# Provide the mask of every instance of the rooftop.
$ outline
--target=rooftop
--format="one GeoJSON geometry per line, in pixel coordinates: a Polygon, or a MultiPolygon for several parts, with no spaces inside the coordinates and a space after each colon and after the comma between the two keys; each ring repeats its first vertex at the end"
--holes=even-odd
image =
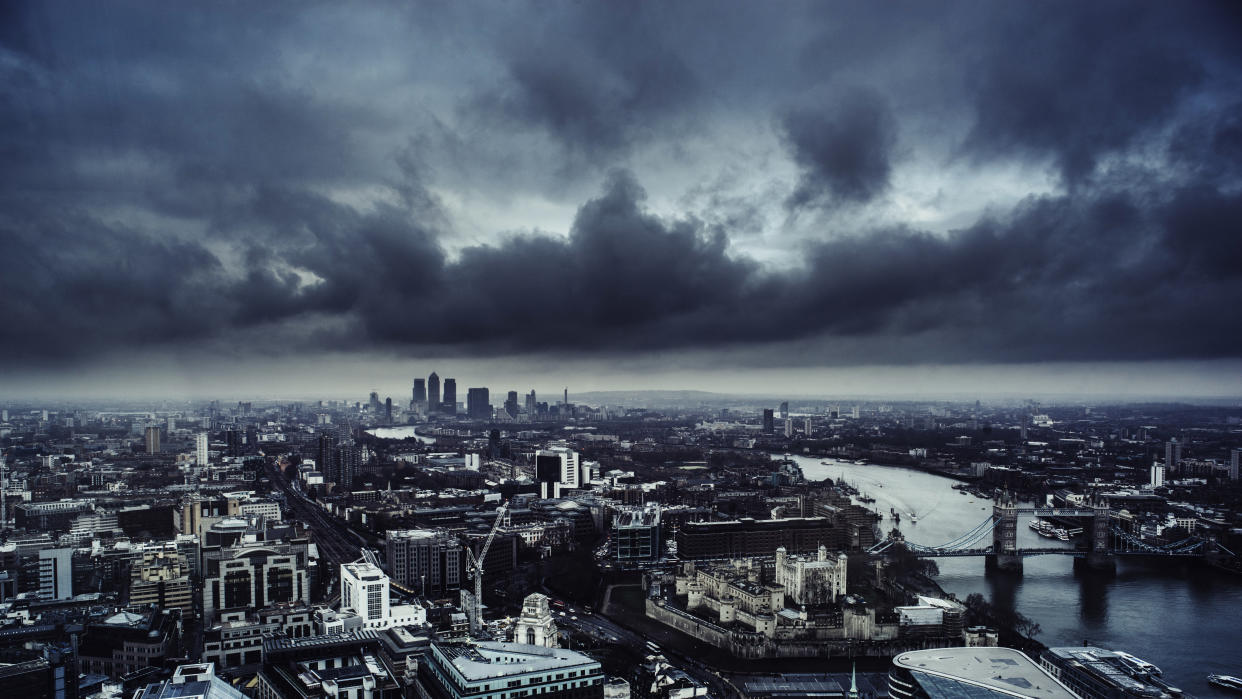
{"type": "Polygon", "coordinates": [[[435,644],[441,653],[467,681],[471,682],[506,676],[591,665],[598,667],[598,663],[589,657],[571,650],[505,642],[480,642],[473,644],[435,644]]]}
{"type": "Polygon", "coordinates": [[[1075,695],[1043,670],[1024,654],[1014,649],[998,647],[961,647],[905,652],[894,658],[893,664],[914,674],[933,698],[973,696],[972,688],[984,689],[978,696],[1001,694],[1034,699],[1075,699],[1075,695]]]}

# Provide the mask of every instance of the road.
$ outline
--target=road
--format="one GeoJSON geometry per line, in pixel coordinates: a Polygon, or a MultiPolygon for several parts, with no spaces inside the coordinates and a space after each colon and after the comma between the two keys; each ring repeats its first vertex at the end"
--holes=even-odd
{"type": "MultiPolygon", "coordinates": [[[[584,614],[579,608],[577,615],[567,608],[563,616],[559,610],[555,614],[555,620],[559,628],[575,631],[594,640],[599,645],[623,645],[635,650],[641,657],[650,653],[646,646],[649,639],[598,614],[584,614]]],[[[660,652],[674,665],[678,666],[689,675],[708,687],[711,696],[721,698],[740,696],[731,683],[717,672],[696,660],[667,647],[662,647],[660,652]]]]}

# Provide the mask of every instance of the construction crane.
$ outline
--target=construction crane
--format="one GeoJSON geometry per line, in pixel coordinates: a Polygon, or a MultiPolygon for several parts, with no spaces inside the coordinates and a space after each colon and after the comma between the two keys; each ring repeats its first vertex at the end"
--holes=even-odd
{"type": "Polygon", "coordinates": [[[466,546],[467,566],[468,574],[472,576],[474,584],[473,597],[470,601],[467,611],[471,634],[476,635],[481,632],[482,622],[481,600],[482,594],[483,564],[497,532],[503,521],[507,510],[507,503],[502,503],[498,509],[495,521],[477,557],[473,553],[470,548],[466,546]]]}

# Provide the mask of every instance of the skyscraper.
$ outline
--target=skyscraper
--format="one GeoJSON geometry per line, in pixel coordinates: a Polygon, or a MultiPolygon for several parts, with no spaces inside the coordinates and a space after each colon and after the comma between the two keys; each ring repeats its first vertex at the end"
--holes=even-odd
{"type": "Polygon", "coordinates": [[[447,414],[451,415],[455,415],[457,410],[456,391],[456,381],[452,378],[445,378],[443,386],[443,396],[442,411],[447,414]]]}
{"type": "Polygon", "coordinates": [[[196,436],[196,465],[201,467],[207,465],[209,456],[208,449],[208,434],[205,432],[199,432],[196,436]]]}
{"type": "Polygon", "coordinates": [[[445,411],[445,415],[457,415],[457,379],[445,379],[445,401],[441,406],[441,410],[445,411]]]}
{"type": "Polygon", "coordinates": [[[467,413],[470,418],[474,420],[490,420],[492,416],[488,388],[469,388],[467,395],[467,413]]]}
{"type": "Polygon", "coordinates": [[[413,386],[413,395],[412,399],[416,404],[421,403],[425,403],[427,400],[427,387],[426,380],[421,378],[415,378],[413,386]]]}
{"type": "Polygon", "coordinates": [[[1234,448],[1231,452],[1231,459],[1228,473],[1230,481],[1238,481],[1240,477],[1239,468],[1240,470],[1240,459],[1242,459],[1242,448],[1234,448]]]}
{"type": "Polygon", "coordinates": [[[378,415],[380,412],[381,406],[378,393],[372,390],[369,397],[369,406],[372,415],[378,415]]]}
{"type": "Polygon", "coordinates": [[[507,398],[504,404],[504,409],[510,418],[516,417],[518,410],[518,395],[516,391],[509,391],[507,398]]]}
{"type": "Polygon", "coordinates": [[[387,397],[385,401],[385,408],[384,419],[387,424],[392,424],[393,420],[393,402],[391,397],[387,397]]]}
{"type": "Polygon", "coordinates": [[[440,380],[437,374],[434,372],[429,375],[427,382],[428,413],[439,412],[441,401],[440,380]]]}
{"type": "Polygon", "coordinates": [[[784,401],[780,403],[779,410],[780,417],[784,419],[789,417],[789,405],[788,401],[784,401]]]}
{"type": "Polygon", "coordinates": [[[537,410],[536,393],[533,389],[526,395],[525,404],[525,408],[528,415],[531,420],[535,418],[537,410]]]}
{"type": "Polygon", "coordinates": [[[762,429],[765,434],[774,434],[774,411],[771,409],[763,409],[763,416],[762,429]]]}

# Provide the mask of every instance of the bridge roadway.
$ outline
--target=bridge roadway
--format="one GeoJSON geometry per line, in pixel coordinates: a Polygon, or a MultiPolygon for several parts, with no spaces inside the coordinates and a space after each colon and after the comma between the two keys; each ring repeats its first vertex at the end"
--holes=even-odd
{"type": "MultiPolygon", "coordinates": [[[[991,547],[983,548],[954,550],[946,549],[941,551],[933,550],[911,550],[916,556],[925,558],[958,557],[973,557],[990,555],[994,553],[991,547]]],[[[1061,548],[1031,548],[1027,549],[1019,549],[1015,552],[1017,556],[1025,557],[1043,555],[1067,555],[1077,557],[1086,557],[1089,552],[1084,550],[1061,548]]],[[[1175,557],[1194,558],[1202,557],[1201,553],[1195,552],[1179,553],[1169,552],[1109,550],[1107,554],[1119,556],[1175,557]]]]}

